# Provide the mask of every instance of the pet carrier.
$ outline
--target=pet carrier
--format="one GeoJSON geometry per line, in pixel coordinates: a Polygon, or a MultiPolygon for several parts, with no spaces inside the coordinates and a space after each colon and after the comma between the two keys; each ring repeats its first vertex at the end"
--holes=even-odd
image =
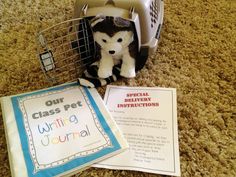
{"type": "Polygon", "coordinates": [[[74,17],[76,18],[58,24],[42,31],[38,33],[37,37],[38,41],[38,53],[42,69],[50,82],[57,83],[62,83],[75,80],[80,77],[86,66],[89,65],[95,61],[95,57],[94,57],[96,49],[92,31],[89,20],[98,15],[101,15],[111,17],[120,17],[130,21],[134,24],[138,39],[139,53],[138,60],[139,64],[137,70],[141,69],[144,65],[149,55],[155,52],[156,50],[160,34],[161,27],[163,22],[164,6],[163,0],[106,0],[77,0],[74,9],[74,17]]]}

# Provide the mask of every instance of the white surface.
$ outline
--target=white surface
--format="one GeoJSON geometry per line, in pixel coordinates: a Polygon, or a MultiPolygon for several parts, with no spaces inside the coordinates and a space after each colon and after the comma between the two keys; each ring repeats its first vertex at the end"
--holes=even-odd
{"type": "Polygon", "coordinates": [[[176,90],[167,88],[126,87],[108,86],[106,92],[104,100],[109,110],[128,141],[130,148],[124,152],[118,155],[94,165],[94,166],[98,167],[114,169],[119,169],[134,170],[160,174],[180,176],[179,147],[178,143],[176,99],[176,90]]]}

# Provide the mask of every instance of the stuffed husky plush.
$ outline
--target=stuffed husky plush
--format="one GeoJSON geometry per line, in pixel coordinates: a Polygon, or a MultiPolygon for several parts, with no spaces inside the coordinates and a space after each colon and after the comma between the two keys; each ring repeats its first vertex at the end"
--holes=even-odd
{"type": "Polygon", "coordinates": [[[136,59],[138,52],[138,46],[137,37],[134,30],[133,24],[129,21],[119,17],[113,17],[95,16],[91,21],[91,25],[93,32],[97,50],[95,58],[98,61],[94,63],[85,71],[83,76],[79,80],[80,84],[91,87],[103,86],[118,79],[121,76],[128,78],[133,78],[136,74],[135,67],[136,63],[136,59]]]}
{"type": "Polygon", "coordinates": [[[134,35],[132,30],[132,26],[130,22],[119,17],[106,17],[108,18],[102,17],[96,17],[91,24],[94,34],[94,38],[96,43],[97,43],[99,62],[98,76],[101,78],[106,78],[112,75],[113,66],[118,64],[122,62],[120,75],[129,78],[135,77],[135,56],[132,56],[132,51],[130,50],[131,44],[134,40],[134,35]]]}

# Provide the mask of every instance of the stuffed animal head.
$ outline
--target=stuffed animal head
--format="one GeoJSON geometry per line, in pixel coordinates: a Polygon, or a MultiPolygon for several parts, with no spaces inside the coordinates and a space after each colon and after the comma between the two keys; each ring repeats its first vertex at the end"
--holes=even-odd
{"type": "Polygon", "coordinates": [[[129,44],[133,42],[134,38],[133,29],[133,27],[130,21],[124,19],[119,17],[112,17],[96,16],[93,20],[92,18],[91,25],[93,30],[95,42],[108,54],[112,56],[114,56],[121,55],[124,49],[129,46],[129,44]]]}

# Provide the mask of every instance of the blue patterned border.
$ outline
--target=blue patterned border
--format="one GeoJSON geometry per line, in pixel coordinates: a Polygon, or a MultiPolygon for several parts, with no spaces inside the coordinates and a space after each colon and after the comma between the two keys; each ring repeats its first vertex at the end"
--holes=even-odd
{"type": "Polygon", "coordinates": [[[58,175],[67,171],[71,171],[75,168],[79,168],[85,166],[86,166],[86,164],[91,162],[97,159],[121,149],[121,147],[116,138],[112,132],[95,101],[91,95],[89,89],[84,87],[83,88],[93,108],[102,127],[108,136],[111,141],[112,147],[108,147],[101,150],[88,156],[75,158],[75,159],[64,164],[56,167],[44,169],[40,170],[35,173],[34,168],[35,170],[34,164],[30,155],[28,138],[25,130],[23,116],[22,112],[19,105],[18,99],[21,99],[25,97],[48,92],[57,91],[65,89],[69,87],[80,86],[76,83],[72,83],[64,85],[55,87],[22,95],[13,97],[11,99],[13,106],[15,117],[20,138],[21,144],[26,165],[28,174],[28,176],[33,177],[46,177],[58,175]]]}

